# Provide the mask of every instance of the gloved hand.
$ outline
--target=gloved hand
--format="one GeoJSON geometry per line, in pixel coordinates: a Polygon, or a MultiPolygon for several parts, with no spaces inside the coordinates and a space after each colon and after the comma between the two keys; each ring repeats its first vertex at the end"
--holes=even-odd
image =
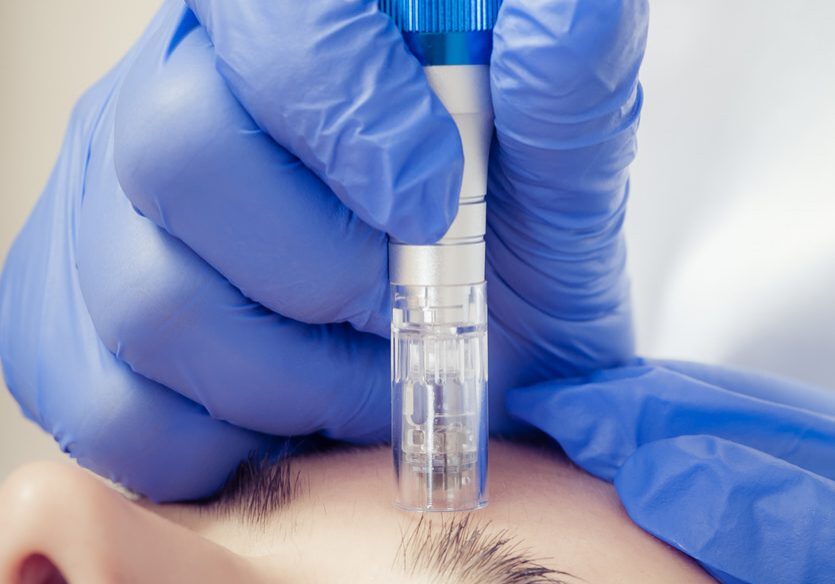
{"type": "MultiPolygon", "coordinates": [[[[10,254],[0,286],[0,347],[7,383],[27,415],[47,429],[83,465],[156,500],[200,498],[218,489],[242,457],[276,445],[276,437],[314,433],[361,443],[388,439],[390,408],[386,233],[412,243],[430,242],[442,235],[455,214],[462,162],[460,142],[450,117],[430,90],[418,64],[374,0],[295,2],[168,0],[131,53],[78,103],[57,167],[43,195],[10,254]]],[[[490,167],[488,234],[491,393],[494,431],[514,431],[503,408],[505,388],[623,363],[633,351],[621,229],[641,98],[637,75],[646,39],[646,0],[552,0],[536,3],[508,0],[501,8],[491,78],[497,130],[490,167]]]]}
{"type": "Polygon", "coordinates": [[[766,375],[692,363],[668,361],[642,361],[637,364],[592,374],[584,379],[551,381],[507,394],[510,412],[555,438],[578,465],[598,477],[613,482],[630,517],[644,529],[699,561],[714,577],[725,583],[835,583],[835,393],[766,375]]]}

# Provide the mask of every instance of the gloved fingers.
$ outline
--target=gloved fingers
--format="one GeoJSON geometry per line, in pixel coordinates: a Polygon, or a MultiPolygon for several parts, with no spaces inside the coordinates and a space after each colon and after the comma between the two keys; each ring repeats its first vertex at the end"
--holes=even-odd
{"type": "Polygon", "coordinates": [[[522,0],[505,0],[496,27],[491,71],[493,102],[496,118],[496,135],[491,162],[489,212],[491,261],[507,270],[519,295],[551,316],[576,320],[594,319],[625,302],[626,289],[623,277],[624,249],[620,235],[627,193],[628,167],[635,154],[635,133],[641,106],[641,93],[637,78],[646,42],[648,11],[646,0],[553,0],[532,3],[522,0]]]}
{"type": "MultiPolygon", "coordinates": [[[[8,256],[0,289],[0,348],[7,385],[28,416],[53,435],[60,446],[85,467],[158,501],[203,498],[222,486],[237,464],[251,453],[271,448],[276,440],[211,418],[202,407],[135,373],[117,359],[100,343],[80,293],[73,249],[74,217],[82,185],[87,149],[73,147],[85,140],[97,118],[97,111],[84,111],[77,109],[63,153],[44,194],[8,256]]],[[[110,84],[102,84],[86,98],[93,101],[110,91],[110,84]]]]}
{"type": "Polygon", "coordinates": [[[645,443],[683,435],[700,434],[712,435],[752,447],[824,476],[835,477],[835,418],[740,394],[661,367],[635,366],[572,382],[545,383],[525,389],[513,390],[508,395],[508,409],[511,414],[544,431],[557,440],[576,463],[595,475],[611,480],[624,461],[645,443]]]}
{"type": "MultiPolygon", "coordinates": [[[[634,352],[634,340],[631,308],[627,295],[622,303],[592,318],[571,319],[551,316],[543,313],[543,306],[528,301],[517,292],[517,283],[532,275],[519,273],[509,260],[500,264],[493,260],[502,244],[497,242],[496,235],[488,226],[486,271],[489,291],[488,299],[492,326],[491,339],[500,329],[513,350],[497,352],[507,364],[507,380],[500,387],[517,387],[552,379],[578,376],[600,367],[613,367],[627,363],[634,352]]],[[[546,288],[548,283],[540,281],[546,288]]]]}
{"type": "Polygon", "coordinates": [[[642,528],[696,559],[722,582],[835,582],[835,482],[749,447],[710,436],[683,436],[651,443],[640,448],[626,461],[615,479],[616,489],[629,515],[642,528]]]}
{"type": "Polygon", "coordinates": [[[236,96],[262,129],[293,153],[325,181],[339,198],[368,224],[410,243],[430,243],[442,237],[456,213],[463,161],[460,140],[453,121],[429,87],[417,60],[408,53],[404,42],[390,19],[378,10],[377,0],[321,0],[314,2],[282,2],[207,0],[186,0],[214,43],[218,68],[236,96]]]}
{"type": "Polygon", "coordinates": [[[796,408],[801,408],[816,413],[835,417],[835,393],[831,389],[814,387],[794,380],[756,371],[706,364],[672,360],[646,359],[647,364],[658,366],[704,382],[755,398],[773,402],[796,408]]]}
{"type": "MultiPolygon", "coordinates": [[[[549,0],[542,2],[504,0],[496,27],[491,73],[496,132],[491,159],[488,200],[488,260],[499,286],[507,289],[494,311],[513,327],[515,313],[534,306],[540,315],[529,327],[542,329],[536,338],[569,339],[585,324],[606,333],[585,335],[592,343],[565,343],[556,349],[566,353],[579,371],[615,365],[632,356],[631,325],[622,228],[628,191],[628,167],[635,155],[635,137],[642,100],[637,77],[646,41],[648,13],[647,0],[549,0]]],[[[519,338],[529,337],[531,330],[518,331],[519,338]]]]}
{"type": "Polygon", "coordinates": [[[81,224],[93,227],[80,230],[78,242],[81,290],[96,328],[105,345],[134,370],[203,405],[212,416],[252,430],[284,436],[322,432],[333,438],[358,441],[379,440],[388,435],[389,417],[388,341],[375,335],[359,333],[346,324],[307,325],[281,316],[250,300],[186,246],[137,213],[121,192],[109,157],[93,155],[89,163],[88,181],[81,213],[81,224]]]}
{"type": "MultiPolygon", "coordinates": [[[[632,134],[639,97],[637,77],[646,45],[649,10],[647,0],[549,0],[533,3],[522,0],[504,0],[495,29],[491,73],[496,126],[501,142],[508,138],[515,144],[531,147],[533,151],[565,153],[603,144],[622,134],[632,134]]],[[[587,188],[585,181],[577,185],[573,181],[583,176],[579,169],[568,176],[544,177],[565,188],[587,188]]],[[[601,160],[596,171],[615,170],[620,166],[606,167],[601,160]]],[[[532,161],[534,169],[542,161],[532,161]]]]}
{"type": "Polygon", "coordinates": [[[390,315],[386,235],[362,222],[334,196],[330,189],[295,157],[260,130],[232,94],[215,68],[212,44],[189,10],[183,7],[184,15],[155,40],[157,45],[137,56],[120,94],[115,126],[114,157],[120,184],[136,207],[147,217],[184,242],[250,298],[287,317],[310,323],[349,322],[357,328],[388,336],[390,315]]]}

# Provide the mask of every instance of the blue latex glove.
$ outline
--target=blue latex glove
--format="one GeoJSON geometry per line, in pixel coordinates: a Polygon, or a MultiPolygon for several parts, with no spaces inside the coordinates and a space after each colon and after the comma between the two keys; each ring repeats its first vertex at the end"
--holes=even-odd
{"type": "Polygon", "coordinates": [[[560,443],[570,458],[590,473],[613,483],[628,513],[638,525],[699,561],[713,576],[726,583],[835,583],[835,393],[756,373],[682,362],[650,361],[598,373],[587,378],[549,382],[508,393],[508,407],[513,414],[548,433],[560,443]]]}
{"type": "MultiPolygon", "coordinates": [[[[389,432],[389,300],[386,233],[413,243],[438,239],[454,217],[462,164],[460,142],[454,127],[398,33],[372,0],[293,2],[169,0],[130,54],[78,103],[56,170],[10,254],[0,286],[0,347],[7,383],[26,414],[48,430],[82,464],[156,500],[187,499],[211,494],[249,452],[275,447],[276,437],[316,433],[357,443],[386,440],[389,432]]],[[[646,35],[646,1],[509,1],[504,4],[497,28],[492,77],[497,133],[490,166],[488,241],[492,416],[495,431],[514,431],[503,406],[506,388],[619,364],[632,357],[632,335],[621,229],[641,98],[637,77],[646,35]]]]}

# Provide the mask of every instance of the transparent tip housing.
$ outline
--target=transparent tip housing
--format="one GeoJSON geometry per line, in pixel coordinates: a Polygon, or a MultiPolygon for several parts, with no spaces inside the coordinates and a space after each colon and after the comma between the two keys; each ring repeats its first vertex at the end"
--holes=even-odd
{"type": "Polygon", "coordinates": [[[474,285],[444,286],[413,286],[393,285],[392,355],[392,441],[397,492],[396,503],[401,508],[416,511],[462,511],[480,508],[487,504],[486,486],[488,425],[487,408],[487,312],[484,282],[474,285]]]}

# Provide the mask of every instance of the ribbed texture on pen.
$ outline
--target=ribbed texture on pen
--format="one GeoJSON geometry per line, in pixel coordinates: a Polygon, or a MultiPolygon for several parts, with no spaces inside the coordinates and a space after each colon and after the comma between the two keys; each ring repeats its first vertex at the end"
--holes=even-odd
{"type": "Polygon", "coordinates": [[[480,31],[493,30],[501,0],[379,0],[380,9],[389,15],[402,31],[434,33],[480,31]]]}

